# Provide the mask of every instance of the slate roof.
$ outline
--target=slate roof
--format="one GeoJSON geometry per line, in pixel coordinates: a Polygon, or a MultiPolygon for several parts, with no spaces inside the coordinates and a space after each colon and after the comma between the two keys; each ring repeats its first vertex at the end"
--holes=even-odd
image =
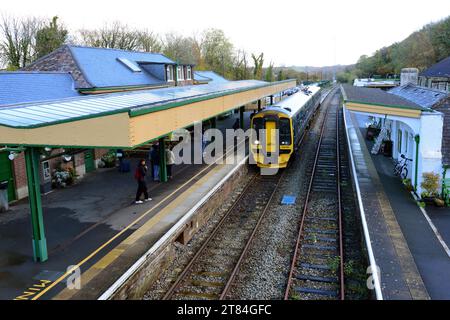
{"type": "Polygon", "coordinates": [[[0,107],[7,105],[30,102],[37,102],[57,99],[71,97],[75,97],[81,95],[74,88],[74,81],[71,75],[67,73],[45,72],[0,72],[0,107]]]}
{"type": "Polygon", "coordinates": [[[424,87],[416,86],[412,84],[407,84],[392,89],[388,91],[390,93],[408,100],[426,108],[432,108],[436,104],[443,99],[449,95],[444,92],[437,90],[429,88],[424,87]]]}
{"type": "Polygon", "coordinates": [[[118,60],[118,58],[124,58],[136,65],[140,63],[169,64],[175,64],[175,62],[162,54],[156,53],[139,52],[122,50],[87,47],[79,46],[68,46],[72,55],[78,66],[88,82],[94,87],[102,87],[152,85],[164,84],[165,82],[146,71],[138,72],[134,72],[118,60]]]}
{"type": "Polygon", "coordinates": [[[433,65],[424,71],[420,74],[421,76],[430,77],[441,77],[450,78],[450,56],[433,65]]]}
{"type": "Polygon", "coordinates": [[[382,105],[405,108],[420,110],[427,110],[427,109],[413,102],[396,95],[387,92],[380,89],[373,88],[357,87],[347,84],[343,84],[342,88],[344,92],[344,97],[346,101],[350,101],[363,103],[367,104],[382,105]]]}
{"type": "Polygon", "coordinates": [[[226,79],[213,71],[194,71],[194,79],[198,81],[204,81],[218,83],[228,82],[230,81],[226,79]]]}

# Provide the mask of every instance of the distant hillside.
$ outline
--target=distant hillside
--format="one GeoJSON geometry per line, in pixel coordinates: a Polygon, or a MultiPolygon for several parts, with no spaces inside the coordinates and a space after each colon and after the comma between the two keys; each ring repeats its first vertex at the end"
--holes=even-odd
{"type": "Polygon", "coordinates": [[[280,80],[288,78],[295,78],[299,81],[303,81],[308,80],[312,81],[327,80],[331,80],[334,73],[339,74],[337,73],[343,72],[348,69],[354,67],[353,65],[337,65],[335,66],[314,67],[310,66],[299,66],[277,67],[273,68],[274,73],[278,75],[276,79],[280,80]],[[280,77],[280,72],[281,70],[282,77],[280,77]]]}
{"type": "Polygon", "coordinates": [[[407,67],[415,67],[422,71],[437,62],[449,56],[450,56],[450,15],[448,17],[438,22],[426,25],[420,30],[413,33],[404,40],[378,50],[371,56],[363,55],[353,68],[349,68],[338,74],[338,80],[342,82],[350,82],[357,77],[369,77],[378,76],[385,77],[400,73],[401,69],[407,67]]]}

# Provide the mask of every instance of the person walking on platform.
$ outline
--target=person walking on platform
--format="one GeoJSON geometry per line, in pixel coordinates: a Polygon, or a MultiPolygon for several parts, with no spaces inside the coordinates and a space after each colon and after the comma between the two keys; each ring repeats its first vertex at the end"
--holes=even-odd
{"type": "Polygon", "coordinates": [[[149,201],[153,200],[149,197],[146,184],[145,177],[147,173],[147,168],[145,159],[141,159],[137,168],[136,167],[135,176],[136,181],[137,180],[138,184],[138,188],[136,194],[135,203],[137,204],[141,204],[144,202],[140,199],[142,194],[144,194],[144,201],[149,201]]]}
{"type": "Polygon", "coordinates": [[[154,145],[150,155],[153,168],[153,180],[156,181],[160,181],[159,173],[160,165],[160,154],[159,147],[158,145],[154,145]]]}
{"type": "Polygon", "coordinates": [[[166,160],[167,174],[169,179],[172,179],[172,168],[175,162],[175,155],[170,146],[169,145],[166,149],[166,160]]]}

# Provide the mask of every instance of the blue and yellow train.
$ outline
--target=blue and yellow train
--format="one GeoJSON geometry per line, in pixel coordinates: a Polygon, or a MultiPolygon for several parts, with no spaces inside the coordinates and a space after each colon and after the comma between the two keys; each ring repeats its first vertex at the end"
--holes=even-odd
{"type": "Polygon", "coordinates": [[[267,107],[254,115],[251,120],[251,127],[254,133],[251,138],[251,152],[256,164],[261,168],[285,168],[293,154],[297,151],[298,144],[313,115],[320,104],[321,92],[320,87],[316,86],[310,86],[303,88],[296,93],[271,106],[267,107]]]}

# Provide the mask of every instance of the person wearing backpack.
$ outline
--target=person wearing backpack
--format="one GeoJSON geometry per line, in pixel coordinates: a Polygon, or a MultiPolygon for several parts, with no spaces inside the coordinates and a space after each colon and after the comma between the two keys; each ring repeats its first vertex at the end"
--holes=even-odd
{"type": "Polygon", "coordinates": [[[142,194],[144,194],[144,201],[150,201],[153,200],[149,197],[146,184],[145,178],[148,168],[147,168],[145,159],[141,159],[137,168],[136,167],[135,175],[135,179],[136,179],[138,183],[138,187],[135,200],[135,204],[141,204],[144,202],[140,199],[142,194]]]}

